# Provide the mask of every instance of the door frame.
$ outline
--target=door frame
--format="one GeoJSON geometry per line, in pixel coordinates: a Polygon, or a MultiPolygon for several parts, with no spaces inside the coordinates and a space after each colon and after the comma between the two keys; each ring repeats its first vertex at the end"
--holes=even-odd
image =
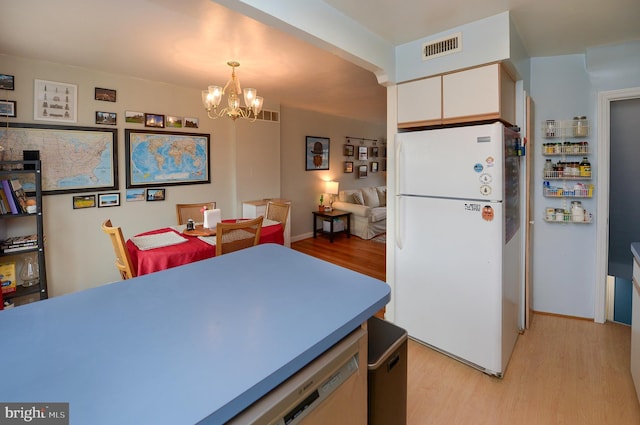
{"type": "Polygon", "coordinates": [[[596,216],[597,220],[596,237],[596,269],[594,321],[603,324],[606,320],[606,304],[607,300],[606,291],[608,255],[609,220],[609,191],[610,169],[610,108],[611,102],[636,98],[640,98],[640,87],[598,92],[597,118],[598,122],[598,136],[597,159],[598,175],[596,187],[597,199],[597,205],[596,216]]]}

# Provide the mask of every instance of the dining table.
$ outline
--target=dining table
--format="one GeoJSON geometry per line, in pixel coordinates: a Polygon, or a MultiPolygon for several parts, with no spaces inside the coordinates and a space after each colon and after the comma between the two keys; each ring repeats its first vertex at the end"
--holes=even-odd
{"type": "MultiPolygon", "coordinates": [[[[127,240],[126,244],[136,276],[144,275],[214,257],[216,253],[214,228],[207,236],[206,231],[201,234],[195,234],[186,230],[186,225],[164,227],[151,230],[138,234],[127,240]]],[[[280,222],[264,219],[258,244],[276,243],[284,246],[284,230],[280,222]]],[[[234,223],[242,219],[228,219],[221,222],[234,223]]]]}

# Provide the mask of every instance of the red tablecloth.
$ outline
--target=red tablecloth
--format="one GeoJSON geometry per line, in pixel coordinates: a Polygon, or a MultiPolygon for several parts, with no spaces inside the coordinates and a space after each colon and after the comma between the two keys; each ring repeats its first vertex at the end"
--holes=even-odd
{"type": "MultiPolygon", "coordinates": [[[[129,239],[126,243],[135,271],[138,276],[155,272],[206,259],[211,258],[215,256],[215,247],[195,237],[189,236],[175,232],[188,239],[186,242],[159,248],[145,250],[141,250],[129,239]]],[[[284,233],[281,224],[269,226],[262,227],[259,244],[270,243],[284,244],[284,233]]],[[[142,233],[137,236],[156,234],[174,230],[167,227],[142,233]]],[[[235,222],[235,220],[229,220],[229,222],[235,222]]]]}

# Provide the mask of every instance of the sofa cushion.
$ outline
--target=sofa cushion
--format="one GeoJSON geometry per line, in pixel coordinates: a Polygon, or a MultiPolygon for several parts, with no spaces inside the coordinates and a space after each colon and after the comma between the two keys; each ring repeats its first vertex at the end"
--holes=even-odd
{"type": "Polygon", "coordinates": [[[365,202],[362,193],[359,191],[357,191],[352,194],[353,202],[354,203],[360,205],[365,205],[365,202]]]}
{"type": "Polygon", "coordinates": [[[362,194],[364,199],[364,205],[374,208],[380,206],[379,198],[377,191],[375,187],[366,187],[361,189],[362,194]]]}
{"type": "Polygon", "coordinates": [[[370,221],[372,222],[376,222],[381,221],[386,219],[387,212],[386,207],[377,207],[371,209],[370,221]]]}
{"type": "Polygon", "coordinates": [[[379,206],[381,207],[385,207],[386,205],[386,197],[387,191],[386,187],[382,186],[384,187],[378,187],[376,188],[379,200],[379,206]]]}

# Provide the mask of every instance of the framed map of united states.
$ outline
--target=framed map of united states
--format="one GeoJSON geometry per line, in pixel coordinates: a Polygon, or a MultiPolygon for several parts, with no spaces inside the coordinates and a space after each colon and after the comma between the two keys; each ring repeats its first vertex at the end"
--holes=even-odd
{"type": "MultiPolygon", "coordinates": [[[[117,151],[117,129],[33,124],[9,123],[6,127],[0,127],[0,155],[4,161],[23,160],[23,151],[38,151],[42,166],[42,187],[44,195],[69,193],[90,192],[101,190],[118,190],[117,151]]],[[[35,184],[26,180],[21,182],[26,192],[35,191],[35,184]]],[[[9,164],[4,167],[14,166],[9,164]]]]}

